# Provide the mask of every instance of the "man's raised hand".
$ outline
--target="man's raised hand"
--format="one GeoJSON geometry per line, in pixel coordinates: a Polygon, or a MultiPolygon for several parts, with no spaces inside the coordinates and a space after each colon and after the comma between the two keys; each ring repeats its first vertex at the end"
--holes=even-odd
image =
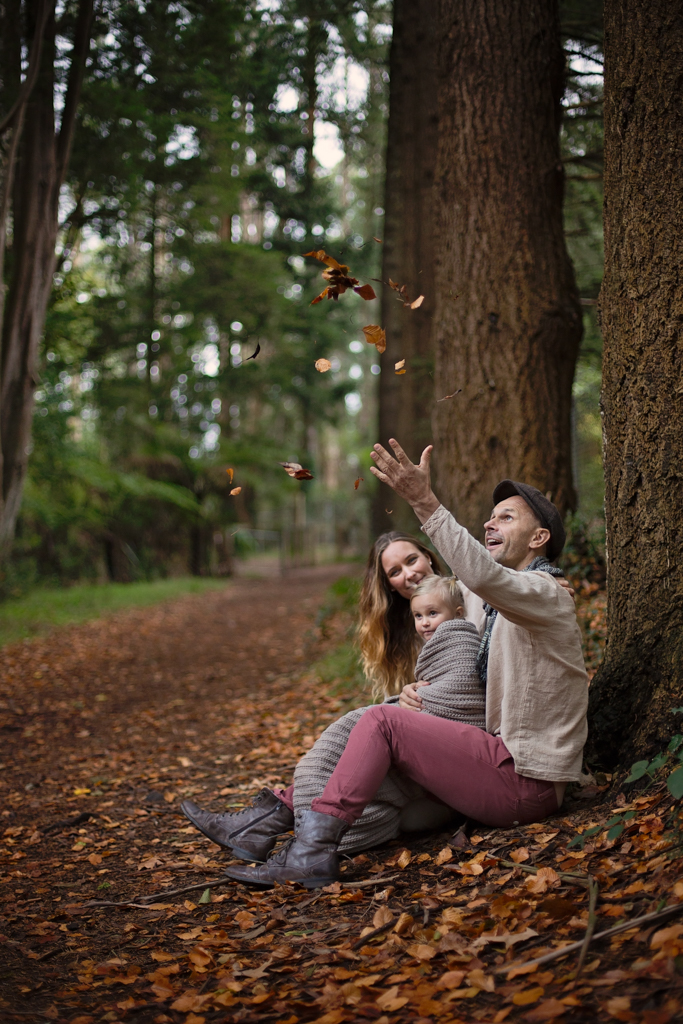
{"type": "Polygon", "coordinates": [[[395,457],[379,444],[375,445],[371,455],[375,465],[371,467],[371,472],[383,482],[388,484],[396,493],[410,504],[423,523],[427,521],[440,504],[431,489],[429,464],[433,446],[428,446],[423,452],[418,466],[412,463],[396,440],[392,438],[389,442],[395,457]]]}

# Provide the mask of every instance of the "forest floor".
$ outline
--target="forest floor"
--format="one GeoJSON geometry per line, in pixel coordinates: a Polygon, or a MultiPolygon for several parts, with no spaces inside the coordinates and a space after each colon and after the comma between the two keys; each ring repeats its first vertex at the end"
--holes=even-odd
{"type": "Polygon", "coordinates": [[[681,1019],[683,1004],[683,862],[672,859],[668,834],[679,810],[663,783],[638,784],[627,793],[592,785],[544,823],[512,830],[410,835],[345,863],[341,881],[321,891],[285,888],[258,893],[223,878],[227,855],[195,831],[177,810],[184,796],[217,809],[240,806],[259,788],[289,782],[294,764],[320,731],[348,705],[311,669],[347,640],[349,612],[319,615],[343,566],[296,571],[284,579],[236,580],[213,591],[59,630],[0,650],[0,840],[0,1020],[75,1024],[257,1022],[337,1024],[364,1019],[386,1024],[468,1021],[628,1021],[659,1024],[681,1019]]]}

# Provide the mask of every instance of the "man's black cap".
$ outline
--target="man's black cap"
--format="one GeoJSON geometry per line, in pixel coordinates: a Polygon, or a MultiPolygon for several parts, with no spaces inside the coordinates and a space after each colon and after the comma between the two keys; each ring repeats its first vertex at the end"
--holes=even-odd
{"type": "Polygon", "coordinates": [[[549,529],[550,537],[546,547],[546,555],[549,561],[554,561],[560,554],[565,544],[566,534],[560,513],[556,506],[538,489],[527,484],[506,479],[500,482],[496,487],[493,493],[493,502],[494,506],[515,494],[521,496],[532,510],[544,528],[549,529]]]}

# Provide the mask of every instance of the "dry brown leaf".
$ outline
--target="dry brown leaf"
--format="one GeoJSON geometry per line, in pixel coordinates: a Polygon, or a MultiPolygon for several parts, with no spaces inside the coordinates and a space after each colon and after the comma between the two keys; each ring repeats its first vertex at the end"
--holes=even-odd
{"type": "Polygon", "coordinates": [[[307,469],[303,468],[300,464],[292,462],[286,462],[284,463],[279,463],[290,477],[300,480],[307,480],[314,479],[313,474],[307,469]]]}
{"type": "Polygon", "coordinates": [[[312,300],[311,304],[317,304],[326,298],[337,301],[340,295],[350,288],[367,301],[374,299],[376,295],[371,285],[367,284],[360,286],[357,278],[350,276],[348,266],[340,263],[321,249],[309,252],[303,255],[313,257],[326,264],[328,268],[322,274],[323,279],[329,282],[328,286],[316,297],[312,300]]]}
{"type": "Polygon", "coordinates": [[[450,846],[446,846],[438,853],[434,861],[437,866],[447,863],[453,858],[453,854],[450,846]]]}
{"type": "Polygon", "coordinates": [[[390,923],[393,919],[393,913],[388,907],[384,906],[378,909],[375,913],[372,920],[373,928],[379,928],[390,923]]]}
{"type": "Polygon", "coordinates": [[[563,999],[562,1001],[555,998],[551,998],[544,1001],[524,1015],[524,1019],[532,1024],[553,1020],[562,1016],[567,1010],[567,1006],[563,999]]]}
{"type": "Polygon", "coordinates": [[[378,238],[375,236],[373,236],[373,240],[374,240],[380,244],[382,244],[382,240],[378,238]]]}
{"type": "Polygon", "coordinates": [[[406,952],[412,956],[419,960],[430,960],[436,955],[437,950],[433,947],[423,943],[419,943],[407,947],[406,952]]]}
{"type": "Polygon", "coordinates": [[[409,997],[398,997],[399,986],[395,985],[390,988],[377,998],[376,1004],[379,1008],[388,1012],[395,1012],[409,1002],[409,997]]]}
{"type": "Polygon", "coordinates": [[[545,990],[541,985],[515,993],[512,997],[512,1001],[514,1004],[519,1006],[528,1005],[536,1001],[544,995],[545,990]]]}
{"type": "Polygon", "coordinates": [[[331,361],[325,358],[320,358],[314,363],[315,367],[318,372],[323,373],[329,371],[332,367],[331,361]]]}
{"type": "Polygon", "coordinates": [[[517,863],[521,863],[527,861],[529,858],[529,853],[528,848],[522,847],[515,850],[511,851],[510,855],[510,859],[517,863]]]}
{"type": "Polygon", "coordinates": [[[420,295],[417,299],[410,303],[410,308],[415,309],[419,308],[422,304],[424,300],[424,295],[420,295]]]}
{"type": "Polygon", "coordinates": [[[240,494],[242,489],[241,486],[233,487],[230,491],[230,495],[233,496],[238,495],[240,494]]]}
{"type": "Polygon", "coordinates": [[[233,479],[234,475],[234,470],[230,467],[226,468],[226,472],[228,475],[229,480],[229,484],[232,484],[233,479]]]}
{"type": "Polygon", "coordinates": [[[454,397],[458,394],[462,392],[462,389],[458,389],[457,391],[451,394],[444,396],[436,401],[438,402],[436,403],[441,402],[450,399],[454,397]]]}
{"type": "Polygon", "coordinates": [[[410,864],[411,860],[411,852],[407,849],[403,849],[397,859],[396,864],[402,871],[410,864]]]}
{"type": "Polygon", "coordinates": [[[398,375],[405,374],[406,371],[405,366],[406,359],[403,359],[395,363],[395,373],[398,375]]]}
{"type": "Polygon", "coordinates": [[[358,477],[355,482],[354,485],[354,490],[358,490],[360,483],[365,479],[361,477],[358,477]]]}
{"type": "Polygon", "coordinates": [[[394,933],[400,935],[404,934],[411,929],[415,922],[415,920],[411,914],[403,912],[400,915],[393,929],[394,933]]]}
{"type": "Polygon", "coordinates": [[[386,350],[386,331],[379,325],[371,324],[362,328],[364,334],[368,343],[374,345],[380,355],[386,350]]]}

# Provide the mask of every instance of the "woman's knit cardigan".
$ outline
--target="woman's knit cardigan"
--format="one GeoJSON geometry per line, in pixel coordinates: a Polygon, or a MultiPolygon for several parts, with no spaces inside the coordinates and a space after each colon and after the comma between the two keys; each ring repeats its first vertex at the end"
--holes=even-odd
{"type": "MultiPolygon", "coordinates": [[[[420,690],[425,713],[466,723],[481,728],[485,727],[485,693],[475,667],[480,640],[476,627],[470,621],[455,619],[442,623],[420,653],[415,668],[415,680],[425,679],[431,685],[420,690]]],[[[362,815],[346,833],[340,846],[341,852],[350,853],[376,846],[397,836],[401,828],[401,818],[409,804],[431,805],[432,810],[439,806],[428,800],[421,787],[393,767],[383,781],[373,799],[366,807],[362,815]]],[[[348,713],[328,727],[298,764],[294,774],[294,810],[310,808],[312,800],[321,795],[346,745],[351,731],[367,708],[359,708],[348,713]]],[[[398,703],[398,696],[389,698],[385,703],[398,703]]]]}

